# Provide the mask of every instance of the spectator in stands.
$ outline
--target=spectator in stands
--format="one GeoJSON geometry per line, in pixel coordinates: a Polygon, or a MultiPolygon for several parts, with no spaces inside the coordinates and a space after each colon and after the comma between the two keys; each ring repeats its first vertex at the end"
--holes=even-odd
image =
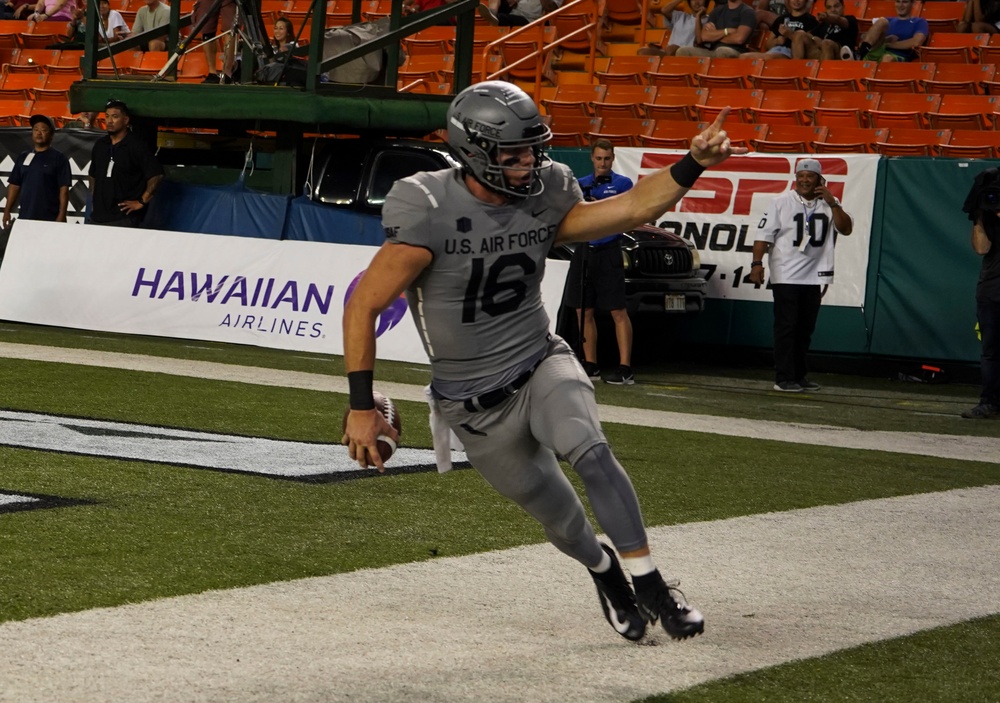
{"type": "MultiPolygon", "coordinates": [[[[137,35],[150,30],[169,24],[170,16],[170,5],[160,0],[145,0],[145,4],[137,11],[131,34],[137,35]]],[[[144,51],[166,51],[166,41],[164,37],[156,38],[139,47],[144,51]]]]}
{"type": "Polygon", "coordinates": [[[857,19],[852,15],[843,15],[844,7],[843,0],[825,0],[825,11],[816,14],[818,25],[813,30],[798,32],[792,38],[792,57],[796,59],[819,59],[826,60],[839,58],[848,60],[854,58],[854,50],[857,44],[859,31],[857,19]]]}
{"type": "Polygon", "coordinates": [[[137,227],[141,225],[148,206],[163,176],[162,168],[146,145],[140,138],[132,134],[129,127],[130,117],[129,110],[124,102],[111,99],[107,104],[105,115],[107,126],[107,135],[96,141],[92,150],[89,176],[92,205],[88,223],[110,226],[137,227]]]}
{"type": "Polygon", "coordinates": [[[276,53],[281,53],[286,52],[296,47],[294,27],[292,22],[286,17],[280,17],[275,22],[273,30],[273,34],[272,47],[276,53]]]}
{"type": "Polygon", "coordinates": [[[12,210],[20,203],[19,217],[24,219],[65,222],[71,181],[71,172],[68,159],[63,153],[51,147],[56,129],[54,123],[48,116],[37,114],[30,118],[33,149],[20,154],[15,161],[8,185],[7,198],[3,216],[3,226],[5,230],[12,225],[12,210]]]}
{"type": "Polygon", "coordinates": [[[923,45],[929,35],[929,26],[926,19],[913,15],[913,0],[895,0],[897,18],[876,18],[871,27],[864,35],[858,49],[858,54],[861,59],[885,62],[898,61],[911,61],[917,58],[916,48],[923,45]]]}
{"type": "Polygon", "coordinates": [[[108,38],[108,43],[114,43],[126,38],[129,33],[128,26],[120,12],[116,10],[111,10],[110,5],[110,0],[99,0],[100,29],[102,37],[108,38]]]}
{"type": "Polygon", "coordinates": [[[706,12],[706,0],[688,0],[689,12],[678,7],[685,0],[671,0],[666,4],[660,7],[660,11],[667,19],[667,27],[670,31],[666,33],[659,44],[651,44],[638,50],[638,55],[671,56],[676,54],[679,48],[695,46],[701,42],[701,31],[703,24],[707,21],[706,12]]]}
{"type": "Polygon", "coordinates": [[[36,4],[35,0],[6,0],[3,7],[7,9],[11,14],[8,16],[0,17],[0,19],[28,19],[32,13],[34,13],[36,4]]]}
{"type": "Polygon", "coordinates": [[[766,45],[767,51],[762,53],[758,52],[747,52],[742,54],[740,58],[786,59],[792,58],[792,45],[795,34],[801,32],[812,32],[819,24],[818,20],[807,10],[807,0],[786,0],[787,13],[775,18],[769,29],[770,33],[766,45]]]}
{"type": "Polygon", "coordinates": [[[544,15],[554,11],[562,5],[562,0],[489,0],[488,5],[479,5],[477,9],[481,15],[489,24],[503,26],[522,26],[539,19],[544,15]]]}
{"type": "Polygon", "coordinates": [[[965,12],[962,20],[956,25],[956,31],[962,33],[984,33],[995,34],[1000,32],[1000,0],[967,0],[965,12]]]}
{"type": "MultiPolygon", "coordinates": [[[[222,0],[221,5],[210,15],[209,19],[202,29],[203,47],[210,72],[203,83],[232,83],[232,75],[235,54],[236,8],[236,0],[222,0]],[[225,33],[222,72],[215,73],[217,65],[217,47],[216,34],[217,30],[225,33]]],[[[212,0],[196,0],[192,16],[192,25],[197,25],[213,6],[212,0]]]]}
{"type": "MultiPolygon", "coordinates": [[[[634,385],[634,377],[630,364],[633,332],[626,306],[625,274],[619,233],[607,237],[577,244],[572,258],[564,296],[564,304],[575,308],[582,340],[584,370],[591,379],[599,379],[600,375],[597,359],[597,327],[595,317],[595,307],[610,313],[614,323],[619,352],[619,368],[605,379],[608,384],[623,385],[634,385]]],[[[602,200],[630,190],[634,184],[630,179],[612,171],[615,156],[613,143],[605,139],[599,139],[591,146],[591,158],[594,169],[593,173],[580,179],[579,184],[586,201],[602,200]]]]}
{"type": "Polygon", "coordinates": [[[52,21],[70,22],[75,20],[76,8],[76,0],[39,0],[35,6],[35,12],[27,18],[37,23],[51,20],[52,21]]]}
{"type": "Polygon", "coordinates": [[[723,58],[735,58],[747,51],[747,43],[750,39],[756,25],[756,15],[754,10],[740,0],[729,0],[724,4],[720,2],[709,14],[708,19],[701,29],[701,41],[695,46],[678,48],[676,56],[707,56],[723,58]]]}

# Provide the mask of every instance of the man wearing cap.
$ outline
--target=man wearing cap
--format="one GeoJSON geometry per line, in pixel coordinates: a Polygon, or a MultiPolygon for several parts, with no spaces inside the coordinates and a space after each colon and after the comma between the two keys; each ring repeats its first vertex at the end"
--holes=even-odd
{"type": "Polygon", "coordinates": [[[763,259],[767,252],[774,303],[774,350],[776,377],[774,389],[783,392],[819,391],[820,386],[807,379],[806,356],[819,312],[823,288],[833,282],[835,236],[852,234],[853,220],[826,186],[820,162],[814,159],[802,159],[796,167],[794,188],[774,198],[759,223],[749,277],[754,284],[761,285],[765,282],[763,259]]]}
{"type": "Polygon", "coordinates": [[[69,162],[65,155],[51,146],[54,137],[55,125],[49,117],[36,113],[30,119],[33,149],[24,152],[17,157],[9,181],[3,217],[3,226],[5,230],[11,226],[13,208],[20,202],[19,217],[34,220],[66,222],[69,189],[71,184],[71,172],[69,162]]]}
{"type": "Polygon", "coordinates": [[[105,112],[107,135],[95,142],[92,153],[89,177],[92,205],[88,223],[110,226],[137,227],[141,225],[148,206],[163,176],[163,169],[144,142],[129,130],[130,116],[126,103],[116,100],[109,100],[105,112]]]}

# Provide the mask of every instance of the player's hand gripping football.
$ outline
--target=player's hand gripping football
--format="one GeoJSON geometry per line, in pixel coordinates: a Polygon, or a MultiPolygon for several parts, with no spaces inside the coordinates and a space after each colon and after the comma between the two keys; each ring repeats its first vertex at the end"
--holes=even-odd
{"type": "Polygon", "coordinates": [[[704,131],[692,139],[690,151],[692,156],[701,166],[706,168],[720,163],[733,154],[745,154],[749,150],[744,147],[733,147],[729,138],[723,127],[725,120],[731,110],[727,107],[722,110],[712,124],[704,131]]]}
{"type": "Polygon", "coordinates": [[[367,468],[374,465],[380,473],[385,473],[385,468],[379,446],[379,437],[389,437],[395,442],[399,442],[399,432],[389,424],[384,416],[376,407],[370,410],[350,410],[347,416],[342,441],[348,448],[350,457],[357,462],[361,468],[367,468]]]}

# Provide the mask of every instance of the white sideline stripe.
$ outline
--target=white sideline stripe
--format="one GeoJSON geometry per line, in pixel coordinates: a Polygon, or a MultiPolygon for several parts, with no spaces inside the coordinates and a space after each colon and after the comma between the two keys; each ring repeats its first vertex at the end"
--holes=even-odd
{"type": "Polygon", "coordinates": [[[16,494],[10,494],[0,493],[0,506],[29,503],[35,503],[40,502],[39,499],[33,497],[16,494]]]}
{"type": "MultiPolygon", "coordinates": [[[[606,422],[816,445],[891,452],[972,461],[1000,463],[1000,438],[890,431],[868,431],[824,425],[741,419],[602,405],[598,407],[602,421],[606,422]]],[[[239,366],[220,363],[87,350],[5,343],[0,343],[0,357],[85,365],[263,385],[348,394],[347,378],[321,374],[239,366]]],[[[422,386],[376,381],[377,389],[395,400],[425,402],[422,386]]]]}
{"type": "Polygon", "coordinates": [[[0,701],[64,703],[169,701],[242,703],[283,701],[478,702],[544,703],[626,701],[735,674],[996,613],[1000,588],[1000,486],[989,486],[651,529],[654,551],[682,580],[690,600],[706,614],[706,635],[679,644],[658,631],[652,639],[658,646],[636,646],[619,638],[602,617],[592,583],[583,568],[544,545],[189,596],[0,625],[0,701]]]}

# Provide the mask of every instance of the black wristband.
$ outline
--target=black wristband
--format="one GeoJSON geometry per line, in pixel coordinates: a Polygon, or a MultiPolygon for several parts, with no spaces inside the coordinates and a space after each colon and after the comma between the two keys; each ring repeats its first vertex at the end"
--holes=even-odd
{"type": "Polygon", "coordinates": [[[761,260],[753,260],[751,263],[751,268],[758,266],[763,266],[763,261],[761,260]]]}
{"type": "Polygon", "coordinates": [[[689,152],[679,161],[670,168],[671,175],[676,183],[682,187],[687,188],[691,188],[694,184],[699,176],[704,172],[705,168],[698,163],[689,152]]]}
{"type": "Polygon", "coordinates": [[[349,385],[349,406],[351,410],[370,410],[375,408],[373,393],[373,371],[369,370],[365,371],[354,371],[347,374],[349,385]]]}

